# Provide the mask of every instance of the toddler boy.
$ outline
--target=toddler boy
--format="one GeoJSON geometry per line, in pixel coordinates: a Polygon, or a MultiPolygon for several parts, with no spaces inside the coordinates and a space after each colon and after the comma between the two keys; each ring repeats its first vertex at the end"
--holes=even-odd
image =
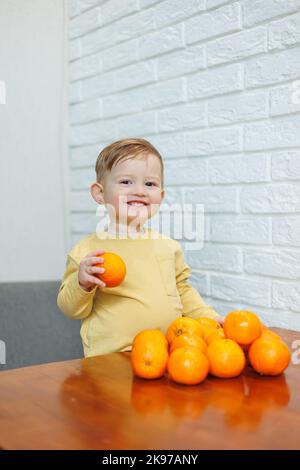
{"type": "Polygon", "coordinates": [[[172,321],[181,316],[197,317],[204,316],[221,319],[212,307],[206,305],[197,290],[188,283],[191,270],[184,260],[183,252],[179,242],[152,229],[144,227],[145,222],[157,212],[164,197],[163,164],[161,154],[145,139],[127,139],[115,142],[103,149],[99,155],[95,167],[97,181],[90,186],[91,194],[95,201],[106,206],[109,216],[109,224],[107,228],[98,233],[92,233],[76,244],[68,254],[66,268],[57,299],[58,305],[65,315],[82,321],[81,334],[85,357],[113,352],[130,350],[134,336],[143,329],[159,329],[165,332],[172,321]],[[95,265],[104,262],[100,255],[106,252],[112,252],[119,255],[125,261],[127,272],[124,281],[117,287],[109,288],[96,276],[105,270],[95,265]]]}

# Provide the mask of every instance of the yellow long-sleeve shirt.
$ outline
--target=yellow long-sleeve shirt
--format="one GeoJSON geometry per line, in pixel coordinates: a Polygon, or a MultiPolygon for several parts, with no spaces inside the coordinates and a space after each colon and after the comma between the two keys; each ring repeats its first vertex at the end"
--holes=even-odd
{"type": "Polygon", "coordinates": [[[183,316],[195,317],[202,316],[214,317],[219,316],[212,307],[206,305],[197,290],[188,283],[188,279],[191,273],[190,267],[185,263],[182,249],[180,243],[155,231],[148,227],[145,233],[137,238],[129,238],[125,236],[116,237],[104,231],[87,236],[76,245],[68,254],[66,269],[59,291],[57,301],[59,307],[65,315],[73,319],[80,319],[82,323],[80,331],[84,350],[85,357],[120,351],[130,350],[133,338],[140,330],[158,328],[165,332],[172,321],[177,318],[183,316]],[[113,252],[121,256],[125,263],[127,270],[125,279],[119,286],[112,288],[96,286],[91,292],[85,292],[78,283],[78,271],[80,262],[89,252],[102,249],[107,252],[113,252]]]}

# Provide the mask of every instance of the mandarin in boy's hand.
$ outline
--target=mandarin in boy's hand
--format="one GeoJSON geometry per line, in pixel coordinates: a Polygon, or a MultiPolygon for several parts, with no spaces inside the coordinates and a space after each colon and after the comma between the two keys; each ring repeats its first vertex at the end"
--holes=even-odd
{"type": "Polygon", "coordinates": [[[118,255],[110,252],[106,252],[100,256],[104,259],[104,262],[96,266],[98,267],[105,268],[105,272],[98,275],[99,279],[105,283],[107,287],[115,287],[121,284],[125,278],[126,274],[126,266],[122,258],[118,255]]]}

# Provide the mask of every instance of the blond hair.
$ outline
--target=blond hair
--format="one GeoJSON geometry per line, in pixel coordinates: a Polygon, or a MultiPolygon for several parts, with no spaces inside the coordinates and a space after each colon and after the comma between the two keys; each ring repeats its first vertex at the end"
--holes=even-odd
{"type": "Polygon", "coordinates": [[[140,138],[131,138],[129,139],[124,139],[114,142],[103,149],[98,156],[95,167],[97,182],[101,182],[104,178],[107,172],[111,170],[113,166],[123,160],[131,158],[136,158],[140,156],[144,157],[153,154],[159,158],[161,165],[162,186],[163,188],[163,177],[164,167],[162,158],[160,154],[151,143],[144,139],[140,138]]]}

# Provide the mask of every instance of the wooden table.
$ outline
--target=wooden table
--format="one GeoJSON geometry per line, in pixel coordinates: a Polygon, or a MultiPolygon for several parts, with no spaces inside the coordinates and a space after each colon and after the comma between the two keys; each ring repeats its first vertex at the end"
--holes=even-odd
{"type": "MultiPolygon", "coordinates": [[[[8,371],[0,372],[0,448],[5,449],[200,449],[300,449],[300,365],[290,365],[284,375],[275,378],[260,377],[248,369],[239,378],[226,380],[209,377],[204,383],[196,386],[183,386],[170,382],[167,378],[151,381],[134,378],[131,369],[129,353],[116,353],[87,359],[47,364],[8,371]]],[[[280,333],[291,348],[293,340],[300,339],[300,332],[273,329],[280,333]]]]}

